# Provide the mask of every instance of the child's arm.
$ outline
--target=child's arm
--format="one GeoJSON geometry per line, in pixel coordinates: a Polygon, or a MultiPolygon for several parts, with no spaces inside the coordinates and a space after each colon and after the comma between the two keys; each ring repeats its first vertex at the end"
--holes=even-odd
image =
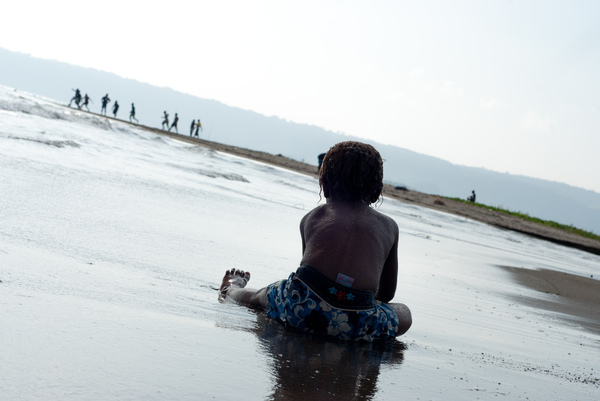
{"type": "Polygon", "coordinates": [[[397,225],[394,224],[394,242],[387,259],[384,264],[384,266],[380,277],[378,289],[375,295],[375,299],[382,302],[389,303],[394,298],[397,286],[398,266],[398,245],[399,231],[397,225]]]}
{"type": "Polygon", "coordinates": [[[306,221],[308,217],[308,214],[302,218],[302,219],[300,223],[300,230],[302,245],[302,256],[304,256],[306,245],[305,235],[304,233],[306,221]]]}

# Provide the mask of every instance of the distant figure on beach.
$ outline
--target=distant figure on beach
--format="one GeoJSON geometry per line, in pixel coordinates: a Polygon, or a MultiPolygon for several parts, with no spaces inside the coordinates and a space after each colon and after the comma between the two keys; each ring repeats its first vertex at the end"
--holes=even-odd
{"type": "Polygon", "coordinates": [[[196,128],[196,124],[195,120],[192,120],[190,128],[190,137],[192,137],[194,132],[195,126],[196,128]]]}
{"type": "Polygon", "coordinates": [[[476,200],[476,195],[474,190],[473,190],[471,195],[467,198],[467,200],[474,203],[476,200]]]}
{"type": "Polygon", "coordinates": [[[173,127],[175,128],[176,132],[177,133],[178,133],[178,129],[177,126],[179,118],[177,113],[175,113],[174,119],[172,124],[169,128],[168,131],[170,132],[173,127]]]}
{"type": "Polygon", "coordinates": [[[80,103],[81,101],[81,93],[79,89],[78,88],[76,89],[72,89],[75,91],[75,95],[71,99],[68,105],[68,107],[71,107],[72,102],[76,102],[75,103],[78,109],[81,109],[80,103]]]}
{"type": "Polygon", "coordinates": [[[89,112],[89,106],[88,108],[89,103],[91,100],[87,93],[86,93],[83,99],[83,103],[80,109],[84,106],[89,112]]]}
{"type": "Polygon", "coordinates": [[[327,202],[315,208],[302,218],[300,225],[302,244],[302,257],[299,268],[287,278],[258,290],[245,289],[251,273],[236,269],[227,270],[220,286],[219,301],[230,300],[248,306],[265,309],[268,317],[306,332],[346,340],[360,340],[369,341],[394,338],[406,332],[412,324],[411,312],[405,304],[390,302],[396,294],[398,270],[398,251],[399,229],[394,220],[369,206],[379,200],[383,186],[383,161],[378,151],[371,146],[360,142],[349,141],[336,144],[325,155],[318,182],[327,202]]]}
{"type": "Polygon", "coordinates": [[[136,118],[135,115],[135,107],[133,102],[131,105],[130,117],[129,115],[130,123],[132,119],[136,121],[136,123],[139,122],[136,118]]]}
{"type": "Polygon", "coordinates": [[[167,130],[169,127],[169,121],[168,117],[169,117],[166,111],[164,111],[164,118],[162,122],[162,129],[164,130],[166,125],[167,130]]]}
{"type": "Polygon", "coordinates": [[[112,108],[113,114],[115,119],[117,117],[117,113],[120,106],[119,107],[118,101],[115,101],[115,102],[112,108]]]}
{"type": "Polygon", "coordinates": [[[106,115],[106,110],[107,104],[111,101],[107,93],[101,100],[102,101],[101,114],[106,115]]]}
{"type": "Polygon", "coordinates": [[[325,153],[323,153],[318,155],[318,171],[320,171],[325,153]]]}
{"type": "Polygon", "coordinates": [[[196,124],[195,137],[199,137],[199,130],[202,131],[202,127],[200,119],[198,119],[196,124]]]}

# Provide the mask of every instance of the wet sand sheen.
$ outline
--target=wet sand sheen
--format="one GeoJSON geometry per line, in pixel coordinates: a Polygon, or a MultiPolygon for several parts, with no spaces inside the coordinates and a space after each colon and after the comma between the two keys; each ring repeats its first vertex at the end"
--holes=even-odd
{"type": "MultiPolygon", "coordinates": [[[[400,297],[415,309],[416,323],[406,336],[392,343],[361,344],[336,343],[295,333],[242,306],[219,304],[213,286],[230,267],[248,266],[268,284],[294,268],[299,249],[297,224],[304,212],[287,201],[315,203],[314,180],[212,152],[201,159],[186,147],[160,140],[160,152],[152,153],[158,143],[145,144],[122,132],[98,131],[89,136],[82,148],[48,146],[29,141],[10,141],[3,150],[12,184],[2,187],[9,204],[28,204],[28,208],[1,208],[5,240],[0,251],[3,302],[0,368],[5,399],[199,399],[248,400],[300,399],[384,400],[596,399],[598,390],[598,335],[583,327],[582,321],[597,322],[592,308],[599,303],[595,279],[598,257],[496,229],[466,218],[410,205],[410,200],[397,204],[386,194],[383,206],[404,228],[400,297]],[[138,178],[116,177],[110,166],[125,159],[108,157],[107,144],[118,144],[138,178]],[[99,157],[73,152],[74,163],[56,163],[61,168],[36,168],[38,160],[50,156],[65,161],[64,152],[87,148],[99,157]],[[204,171],[241,171],[252,185],[237,180],[205,179],[204,171]],[[193,165],[203,179],[188,185],[177,180],[193,165]],[[153,165],[162,166],[163,174],[154,174],[153,165]],[[56,217],[47,212],[49,205],[55,205],[56,217]],[[554,269],[550,273],[521,267],[554,269]],[[532,280],[526,287],[518,278],[532,280]],[[23,163],[33,150],[33,160],[23,163]],[[68,224],[59,226],[55,217],[68,224]]],[[[56,125],[64,138],[79,143],[84,128],[56,125]]],[[[425,204],[433,196],[408,191],[405,196],[420,197],[425,204]]]]}
{"type": "Polygon", "coordinates": [[[559,313],[562,319],[574,323],[595,334],[600,334],[600,315],[597,310],[600,305],[600,281],[592,277],[587,277],[546,269],[534,270],[508,266],[498,266],[506,271],[510,272],[515,282],[526,287],[542,293],[550,294],[546,297],[535,297],[524,294],[515,298],[521,302],[537,308],[559,313]]]}

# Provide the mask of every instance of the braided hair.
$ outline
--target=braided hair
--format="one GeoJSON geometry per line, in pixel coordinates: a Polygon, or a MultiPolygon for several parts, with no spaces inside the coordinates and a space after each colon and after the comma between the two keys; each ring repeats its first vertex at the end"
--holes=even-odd
{"type": "Polygon", "coordinates": [[[354,141],[345,141],[331,147],[324,157],[319,176],[319,183],[325,197],[337,200],[361,200],[368,204],[376,203],[380,196],[383,186],[383,161],[378,151],[370,145],[354,141]]]}

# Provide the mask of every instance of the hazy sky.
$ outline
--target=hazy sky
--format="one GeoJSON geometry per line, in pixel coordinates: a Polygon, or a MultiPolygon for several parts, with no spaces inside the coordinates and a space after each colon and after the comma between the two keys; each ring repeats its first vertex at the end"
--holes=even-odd
{"type": "Polygon", "coordinates": [[[0,47],[41,57],[104,70],[126,77],[220,101],[229,105],[398,146],[465,165],[559,181],[600,192],[600,1],[501,0],[493,1],[406,1],[396,0],[332,1],[238,0],[152,2],[148,1],[18,1],[3,5],[3,20],[0,26],[0,47]]]}

